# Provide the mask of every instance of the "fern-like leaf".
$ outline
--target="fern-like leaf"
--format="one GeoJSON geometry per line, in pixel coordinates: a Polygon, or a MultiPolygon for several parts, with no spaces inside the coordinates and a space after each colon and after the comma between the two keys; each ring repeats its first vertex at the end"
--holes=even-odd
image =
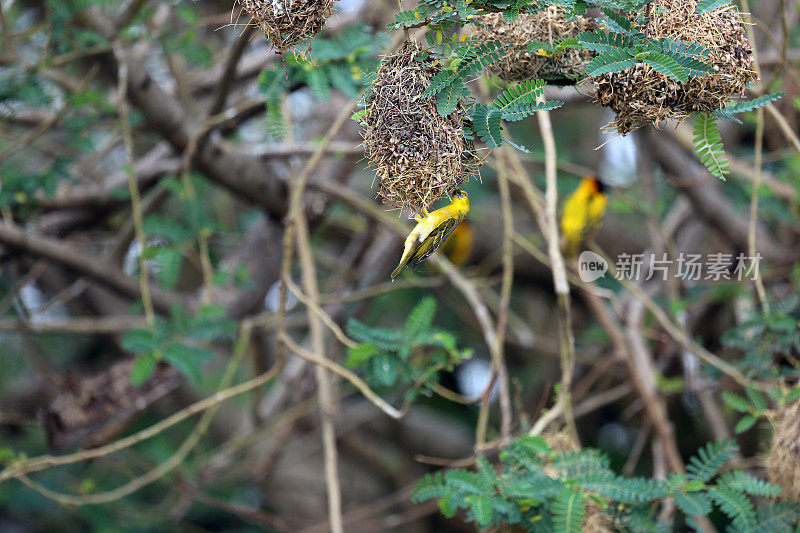
{"type": "Polygon", "coordinates": [[[693,493],[679,493],[674,496],[674,500],[677,506],[688,516],[706,516],[712,509],[712,505],[710,497],[705,492],[695,492],[693,493]]]}
{"type": "Polygon", "coordinates": [[[569,486],[564,486],[561,491],[552,503],[551,508],[556,533],[580,533],[585,516],[585,497],[580,491],[576,490],[569,486]]]}
{"type": "Polygon", "coordinates": [[[452,81],[456,78],[456,74],[451,70],[443,70],[432,77],[428,87],[421,95],[421,97],[426,97],[436,95],[454,82],[452,81]]]}
{"type": "Polygon", "coordinates": [[[542,94],[547,84],[544,80],[532,79],[510,87],[504,91],[493,103],[496,108],[503,112],[507,108],[522,104],[533,102],[542,94]]]}
{"type": "Polygon", "coordinates": [[[394,14],[395,23],[386,25],[388,29],[402,29],[420,25],[425,23],[428,12],[424,5],[421,4],[419,8],[399,12],[394,14]]]}
{"type": "Polygon", "coordinates": [[[528,472],[524,474],[513,473],[502,479],[500,485],[500,490],[501,494],[509,498],[520,499],[529,498],[537,500],[542,500],[553,497],[559,492],[562,487],[561,482],[550,477],[542,470],[534,472],[528,472]]]}
{"type": "Polygon", "coordinates": [[[490,463],[483,457],[479,457],[477,460],[477,466],[478,472],[484,479],[486,483],[493,487],[497,485],[499,480],[496,472],[490,463]]]}
{"type": "Polygon", "coordinates": [[[662,45],[661,51],[667,56],[671,58],[686,72],[689,77],[701,77],[709,74],[714,69],[705,63],[695,58],[669,49],[666,45],[662,45]]]}
{"type": "Polygon", "coordinates": [[[601,19],[602,23],[612,32],[624,34],[628,33],[632,28],[632,23],[618,12],[605,8],[601,9],[603,16],[601,19]]]}
{"type": "Polygon", "coordinates": [[[741,413],[745,413],[749,412],[750,406],[749,402],[744,398],[732,392],[728,391],[722,391],[722,398],[725,404],[729,407],[736,411],[741,413]]]}
{"type": "Polygon", "coordinates": [[[446,117],[454,112],[462,95],[468,90],[460,79],[456,79],[453,83],[439,93],[436,106],[438,114],[443,117],[446,117]]]}
{"type": "Polygon", "coordinates": [[[720,133],[715,119],[707,114],[700,114],[697,118],[694,129],[694,137],[693,141],[696,154],[712,175],[724,181],[726,175],[730,173],[730,165],[725,156],[720,133]]]}
{"type": "Polygon", "coordinates": [[[745,472],[737,470],[724,473],[719,479],[717,483],[722,483],[735,490],[754,496],[758,496],[768,498],[774,498],[781,494],[781,487],[774,485],[745,472]]]}
{"type": "Polygon", "coordinates": [[[502,119],[511,122],[518,121],[532,115],[538,111],[547,111],[559,108],[563,105],[563,102],[558,100],[551,100],[551,101],[523,104],[506,108],[502,113],[502,119]]]}
{"type": "Polygon", "coordinates": [[[641,478],[625,478],[606,471],[599,471],[586,476],[579,477],[576,484],[586,490],[623,503],[636,503],[650,500],[659,493],[664,491],[658,491],[657,482],[641,478]]]}
{"type": "Polygon", "coordinates": [[[569,477],[573,477],[579,474],[584,475],[588,473],[599,471],[607,471],[609,467],[610,462],[607,456],[598,450],[592,449],[581,449],[583,450],[562,452],[555,457],[552,463],[553,468],[563,472],[569,477]]]}
{"type": "Polygon", "coordinates": [[[696,13],[705,13],[713,10],[726,4],[730,4],[730,0],[699,0],[696,9],[696,13]]]}
{"type": "Polygon", "coordinates": [[[499,59],[505,48],[503,44],[498,41],[490,41],[469,49],[463,60],[458,66],[458,76],[463,79],[481,72],[493,63],[499,59]]]}
{"type": "Polygon", "coordinates": [[[752,428],[758,421],[758,417],[748,414],[741,418],[734,428],[734,433],[738,435],[752,428]]]}
{"type": "Polygon", "coordinates": [[[767,105],[774,101],[778,100],[784,96],[783,92],[766,94],[751,100],[736,102],[729,105],[726,108],[719,111],[720,115],[726,118],[731,118],[734,114],[751,111],[767,105]]]}
{"type": "Polygon", "coordinates": [[[683,40],[675,40],[668,38],[659,38],[657,43],[662,51],[669,52],[684,56],[705,58],[710,54],[710,50],[702,44],[683,40]]]}
{"type": "Polygon", "coordinates": [[[482,528],[487,526],[491,523],[493,516],[492,502],[490,496],[483,494],[479,495],[472,495],[465,498],[465,502],[469,507],[469,509],[476,523],[482,528]]]}
{"type": "Polygon", "coordinates": [[[646,52],[638,56],[642,61],[652,67],[652,68],[668,77],[684,83],[688,81],[689,76],[685,69],[674,59],[668,55],[662,53],[652,52],[646,52]]]}
{"type": "Polygon", "coordinates": [[[707,443],[705,446],[699,449],[697,455],[692,457],[687,466],[687,470],[690,479],[704,482],[708,482],[716,473],[734,454],[739,448],[735,442],[728,439],[724,439],[707,443]]]}
{"type": "Polygon", "coordinates": [[[481,104],[477,104],[472,115],[474,130],[478,137],[491,148],[497,148],[501,146],[504,139],[502,134],[501,121],[502,115],[500,111],[492,107],[481,104]]]}
{"type": "Polygon", "coordinates": [[[435,314],[437,306],[436,301],[433,297],[427,296],[419,302],[409,315],[406,321],[404,329],[406,336],[413,339],[431,328],[433,318],[435,314]]]}
{"type": "Polygon", "coordinates": [[[593,58],[586,67],[587,76],[598,76],[609,73],[618,72],[636,65],[636,59],[628,49],[615,49],[600,54],[593,58]]]}
{"type": "Polygon", "coordinates": [[[448,491],[447,487],[445,486],[443,476],[441,472],[433,472],[425,475],[418,483],[416,488],[412,493],[411,498],[414,503],[421,503],[436,498],[442,498],[448,491]]]}
{"type": "Polygon", "coordinates": [[[800,505],[794,502],[780,502],[778,503],[772,503],[758,510],[757,517],[754,524],[741,529],[742,533],[769,533],[787,531],[791,531],[793,525],[797,522],[800,517],[800,505]]]}
{"type": "Polygon", "coordinates": [[[450,470],[445,475],[445,481],[447,486],[469,494],[489,494],[492,490],[491,484],[485,480],[483,476],[477,473],[464,470],[450,470]]]}
{"type": "Polygon", "coordinates": [[[373,328],[354,319],[350,319],[347,325],[347,333],[356,340],[363,343],[370,343],[383,350],[396,351],[401,348],[404,344],[403,336],[401,332],[380,328],[373,328]]]}
{"type": "Polygon", "coordinates": [[[584,49],[590,50],[602,53],[618,50],[633,50],[633,42],[627,37],[621,34],[615,33],[606,33],[599,31],[586,31],[581,33],[577,37],[577,41],[581,44],[584,49]]]}
{"type": "Polygon", "coordinates": [[[744,494],[724,485],[718,485],[709,489],[709,493],[712,499],[728,517],[733,520],[734,526],[741,527],[755,523],[755,515],[752,502],[744,494]]]}

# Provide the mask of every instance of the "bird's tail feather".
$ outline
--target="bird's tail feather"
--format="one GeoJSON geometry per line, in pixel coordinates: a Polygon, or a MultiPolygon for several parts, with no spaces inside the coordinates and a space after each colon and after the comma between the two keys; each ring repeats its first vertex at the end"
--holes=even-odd
{"type": "Polygon", "coordinates": [[[397,277],[406,265],[408,261],[401,261],[400,263],[392,273],[391,276],[392,282],[397,277]]]}

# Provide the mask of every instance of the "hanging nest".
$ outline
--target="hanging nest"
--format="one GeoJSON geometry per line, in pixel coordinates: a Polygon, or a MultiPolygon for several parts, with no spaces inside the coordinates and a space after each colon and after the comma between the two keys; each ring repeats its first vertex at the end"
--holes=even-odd
{"type": "Polygon", "coordinates": [[[436,98],[419,96],[427,89],[431,78],[441,70],[431,59],[420,60],[414,59],[422,48],[417,42],[406,41],[396,53],[384,56],[365,102],[365,115],[362,120],[365,151],[380,180],[378,195],[385,203],[397,208],[408,209],[417,212],[457,189],[482,163],[475,154],[473,143],[463,137],[463,124],[466,110],[460,101],[453,113],[445,117],[439,115],[436,108],[436,98]]]}
{"type": "Polygon", "coordinates": [[[707,76],[690,78],[686,84],[669,78],[647,65],[640,63],[623,71],[594,77],[596,101],[615,110],[616,116],[610,126],[623,135],[646,124],[657,126],[663,120],[671,118],[681,120],[697,112],[710,112],[723,108],[731,98],[743,95],[748,86],[758,79],[754,68],[752,46],[746,38],[741,16],[733,5],[727,5],[702,14],[695,13],[697,0],[657,0],[647,6],[649,20],[643,32],[650,38],[665,38],[701,43],[711,52],[706,58],[696,57],[714,68],[707,76]]]}
{"type": "Polygon", "coordinates": [[[782,497],[800,502],[800,401],[796,401],[781,412],[775,424],[772,445],[767,460],[768,473],[770,482],[783,488],[782,497]]]}
{"type": "Polygon", "coordinates": [[[240,0],[243,9],[249,13],[254,21],[272,43],[272,48],[279,53],[284,53],[287,49],[309,40],[319,33],[332,11],[334,0],[240,0]]]}
{"type": "Polygon", "coordinates": [[[542,79],[554,85],[572,85],[586,77],[585,68],[595,55],[593,51],[569,48],[557,57],[547,57],[528,50],[527,45],[533,42],[554,44],[588,30],[597,29],[597,24],[591,19],[579,16],[571,20],[567,20],[565,7],[550,6],[544,10],[536,13],[523,13],[513,22],[505,21],[501,13],[491,13],[474,18],[482,26],[476,26],[473,36],[481,40],[497,40],[505,44],[511,45],[508,53],[490,66],[489,70],[507,82],[519,82],[535,78],[542,79]]]}

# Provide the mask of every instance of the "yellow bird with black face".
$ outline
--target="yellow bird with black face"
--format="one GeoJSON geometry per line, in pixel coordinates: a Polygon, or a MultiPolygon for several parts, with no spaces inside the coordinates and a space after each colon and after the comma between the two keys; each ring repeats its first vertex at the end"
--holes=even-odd
{"type": "Polygon", "coordinates": [[[578,187],[567,199],[564,204],[561,221],[561,232],[564,238],[562,249],[565,257],[574,257],[579,253],[581,246],[591,239],[596,231],[600,228],[607,205],[607,200],[604,184],[595,176],[587,176],[580,183],[578,187]]]}
{"type": "Polygon", "coordinates": [[[437,250],[463,220],[469,211],[470,207],[467,193],[460,190],[454,193],[451,203],[447,206],[429,213],[423,209],[422,213],[416,216],[417,224],[405,240],[404,250],[397,268],[392,272],[391,277],[393,281],[408,264],[413,269],[437,250]]]}

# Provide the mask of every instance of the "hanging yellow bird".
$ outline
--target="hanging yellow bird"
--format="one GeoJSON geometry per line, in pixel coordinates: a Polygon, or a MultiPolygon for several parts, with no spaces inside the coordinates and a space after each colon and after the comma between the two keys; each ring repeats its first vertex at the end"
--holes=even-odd
{"type": "Polygon", "coordinates": [[[576,190],[569,196],[564,204],[561,222],[561,231],[564,237],[564,242],[562,248],[565,257],[573,257],[578,254],[582,245],[593,237],[594,233],[600,228],[607,205],[607,198],[604,192],[606,186],[595,176],[587,176],[581,182],[576,190]]]}
{"type": "Polygon", "coordinates": [[[429,213],[424,208],[420,215],[416,215],[417,224],[405,240],[404,249],[400,262],[391,275],[393,281],[407,264],[414,269],[440,247],[465,217],[470,208],[468,196],[466,192],[459,190],[454,193],[451,203],[447,206],[429,213]]]}

